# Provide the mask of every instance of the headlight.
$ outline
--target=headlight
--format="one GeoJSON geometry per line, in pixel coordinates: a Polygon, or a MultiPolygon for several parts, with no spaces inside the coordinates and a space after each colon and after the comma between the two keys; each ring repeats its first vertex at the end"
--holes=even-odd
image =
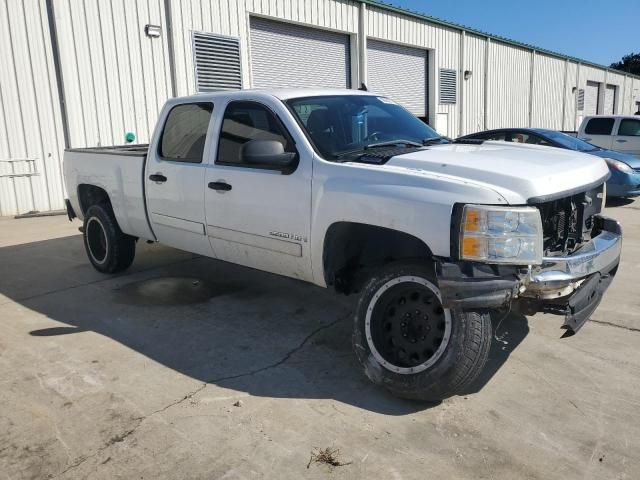
{"type": "Polygon", "coordinates": [[[465,205],[462,213],[459,243],[459,258],[487,263],[528,265],[541,264],[542,260],[543,241],[541,217],[538,209],[531,207],[506,207],[475,205],[465,205]]]}
{"type": "Polygon", "coordinates": [[[623,173],[633,173],[633,169],[630,166],[623,162],[614,159],[608,158],[604,158],[605,162],[607,163],[609,167],[615,170],[617,170],[623,173]]]}

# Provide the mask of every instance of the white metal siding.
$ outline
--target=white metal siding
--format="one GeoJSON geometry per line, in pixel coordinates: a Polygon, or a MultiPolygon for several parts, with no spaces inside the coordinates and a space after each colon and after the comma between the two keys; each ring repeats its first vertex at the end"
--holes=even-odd
{"type": "Polygon", "coordinates": [[[64,90],[68,113],[71,146],[75,147],[118,144],[124,143],[125,132],[134,132],[139,143],[148,142],[160,109],[171,93],[168,59],[167,35],[164,31],[160,38],[148,38],[143,30],[146,24],[164,25],[164,2],[153,2],[122,0],[112,1],[87,0],[83,2],[54,2],[60,49],[64,90]]]}
{"type": "Polygon", "coordinates": [[[585,88],[585,102],[583,116],[594,115],[598,113],[599,83],[590,81],[587,81],[585,88]]]}
{"type": "Polygon", "coordinates": [[[529,108],[531,52],[523,49],[519,49],[508,45],[491,41],[489,51],[488,98],[489,121],[486,128],[490,129],[506,127],[527,127],[529,123],[529,108]]]}
{"type": "Polygon", "coordinates": [[[603,114],[608,115],[613,115],[614,113],[616,94],[616,86],[612,85],[607,85],[606,84],[603,110],[603,114]]]}
{"type": "Polygon", "coordinates": [[[428,81],[427,56],[427,50],[413,48],[369,39],[367,43],[368,65],[367,86],[370,91],[390,98],[402,105],[417,116],[425,116],[427,112],[427,85],[428,81]]]}
{"type": "Polygon", "coordinates": [[[577,69],[577,64],[569,61],[567,64],[566,87],[564,95],[565,106],[564,115],[563,130],[577,130],[578,126],[576,124],[577,106],[577,102],[579,91],[579,89],[576,83],[577,69]]]}
{"type": "Polygon", "coordinates": [[[61,171],[61,157],[63,149],[63,138],[60,111],[45,0],[0,0],[0,57],[3,63],[0,69],[0,215],[5,216],[37,211],[57,210],[63,208],[64,190],[61,171]],[[33,159],[38,176],[8,177],[13,168],[15,173],[27,173],[30,162],[7,162],[7,160],[33,159]]]}
{"type": "Polygon", "coordinates": [[[350,43],[348,35],[296,25],[257,18],[252,18],[250,23],[252,85],[257,88],[280,87],[315,87],[346,88],[350,87],[350,43]]]}
{"type": "Polygon", "coordinates": [[[548,128],[558,130],[563,129],[563,104],[566,61],[541,54],[536,54],[535,58],[534,67],[532,113],[532,127],[548,128]]]}
{"type": "Polygon", "coordinates": [[[466,81],[463,76],[459,80],[464,90],[464,94],[462,98],[463,108],[463,126],[461,134],[469,134],[484,130],[484,110],[485,88],[485,79],[484,70],[487,39],[467,34],[465,37],[465,59],[464,64],[461,69],[464,74],[465,69],[471,72],[470,76],[466,81]]]}

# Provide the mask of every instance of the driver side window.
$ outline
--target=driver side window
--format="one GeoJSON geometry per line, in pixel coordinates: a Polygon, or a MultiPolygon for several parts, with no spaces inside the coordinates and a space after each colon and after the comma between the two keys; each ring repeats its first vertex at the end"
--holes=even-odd
{"type": "Polygon", "coordinates": [[[265,106],[257,102],[238,101],[229,103],[225,111],[219,141],[216,163],[221,164],[241,166],[249,166],[242,157],[242,146],[252,140],[273,140],[282,143],[285,152],[295,153],[293,141],[276,115],[265,106]]]}

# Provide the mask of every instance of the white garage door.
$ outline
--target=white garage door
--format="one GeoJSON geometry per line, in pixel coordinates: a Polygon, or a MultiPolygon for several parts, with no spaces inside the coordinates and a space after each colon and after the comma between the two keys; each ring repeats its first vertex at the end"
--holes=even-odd
{"type": "Polygon", "coordinates": [[[348,35],[252,17],[250,24],[251,47],[250,58],[252,73],[252,86],[258,88],[298,87],[337,88],[350,88],[350,43],[348,35]]]}
{"type": "Polygon", "coordinates": [[[587,81],[585,90],[584,109],[584,115],[595,115],[598,113],[597,109],[598,105],[599,87],[599,83],[595,82],[587,81]]]}
{"type": "Polygon", "coordinates": [[[427,111],[427,50],[418,49],[374,40],[367,40],[368,74],[367,86],[370,91],[390,98],[402,105],[417,116],[424,117],[427,111]]]}
{"type": "Polygon", "coordinates": [[[607,85],[605,90],[604,109],[603,114],[611,115],[614,114],[614,110],[616,93],[616,86],[612,85],[607,85]]]}

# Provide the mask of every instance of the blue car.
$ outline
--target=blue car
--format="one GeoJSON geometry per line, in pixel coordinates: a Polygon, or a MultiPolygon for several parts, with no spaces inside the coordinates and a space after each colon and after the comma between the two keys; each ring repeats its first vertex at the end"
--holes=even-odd
{"type": "Polygon", "coordinates": [[[460,137],[457,141],[474,140],[495,140],[549,146],[583,152],[603,158],[609,166],[611,176],[607,183],[607,195],[614,197],[631,197],[640,195],[640,159],[632,155],[598,147],[578,138],[553,130],[534,128],[509,128],[485,131],[460,137]]]}

